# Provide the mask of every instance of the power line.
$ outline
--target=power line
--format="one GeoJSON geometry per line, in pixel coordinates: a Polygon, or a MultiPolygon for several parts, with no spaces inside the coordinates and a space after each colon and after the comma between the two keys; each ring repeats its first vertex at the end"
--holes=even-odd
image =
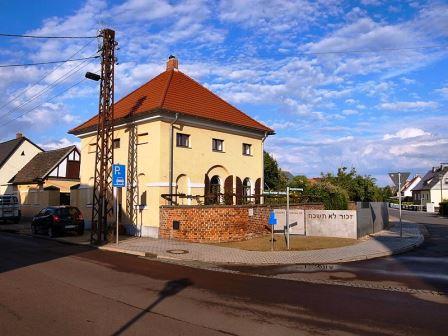
{"type": "MultiPolygon", "coordinates": [[[[29,90],[34,87],[40,83],[49,75],[55,71],[63,65],[65,63],[60,63],[59,65],[49,71],[48,71],[37,81],[30,87],[22,89],[19,93],[2,105],[0,106],[0,110],[14,101],[29,90]]],[[[74,57],[81,52],[90,45],[93,41],[94,40],[90,40],[89,42],[82,47],[76,52],[68,58],[70,59],[74,57]]],[[[19,91],[19,89],[17,89],[10,94],[11,96],[19,91]]]]}
{"type": "Polygon", "coordinates": [[[55,64],[60,63],[64,63],[77,61],[81,61],[91,59],[95,59],[101,57],[97,55],[98,56],[93,56],[85,58],[70,59],[58,61],[41,62],[37,63],[16,64],[12,64],[0,65],[0,68],[13,67],[33,66],[40,65],[55,64]]]}
{"type": "Polygon", "coordinates": [[[30,35],[14,34],[0,33],[0,36],[5,37],[10,37],[27,38],[46,39],[93,39],[98,37],[100,36],[48,36],[30,35]]]}
{"type": "Polygon", "coordinates": [[[90,64],[92,61],[91,59],[89,62],[84,61],[68,71],[51,83],[45,87],[40,91],[26,101],[4,113],[0,118],[6,117],[8,114],[12,114],[14,111],[18,110],[24,106],[28,104],[48,91],[59,84],[58,83],[64,81],[73,75],[78,72],[83,68],[90,64]],[[83,65],[83,63],[86,63],[86,64],[83,65]]]}
{"type": "MultiPolygon", "coordinates": [[[[86,79],[87,78],[82,78],[81,80],[75,83],[69,87],[64,90],[53,96],[47,100],[29,110],[24,112],[18,116],[11,119],[2,124],[0,124],[0,126],[5,126],[14,121],[33,111],[44,104],[49,102],[60,96],[64,93],[68,91],[74,87],[78,85],[86,79]]],[[[99,72],[100,71],[95,72],[98,74],[99,72]]]]}

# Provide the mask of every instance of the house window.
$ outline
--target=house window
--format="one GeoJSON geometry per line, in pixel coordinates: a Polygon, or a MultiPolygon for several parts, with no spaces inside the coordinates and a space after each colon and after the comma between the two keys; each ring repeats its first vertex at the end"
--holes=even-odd
{"type": "Polygon", "coordinates": [[[210,204],[220,204],[221,202],[221,185],[220,178],[216,175],[211,178],[210,182],[210,186],[209,199],[210,204]]]}
{"type": "Polygon", "coordinates": [[[95,153],[96,151],[96,145],[95,143],[93,144],[89,144],[88,151],[88,153],[95,153]]]}
{"type": "Polygon", "coordinates": [[[114,139],[113,142],[113,148],[116,149],[120,148],[120,139],[118,138],[119,139],[114,139]]]}
{"type": "Polygon", "coordinates": [[[177,147],[189,147],[190,143],[189,142],[190,135],[187,134],[177,133],[176,138],[176,143],[177,147]]]}
{"type": "Polygon", "coordinates": [[[242,150],[243,155],[247,155],[250,156],[251,154],[251,144],[249,144],[243,143],[242,150]]]}
{"type": "Polygon", "coordinates": [[[243,182],[243,202],[245,203],[249,203],[250,201],[251,189],[251,185],[250,180],[249,178],[245,178],[243,182]]]}
{"type": "Polygon", "coordinates": [[[444,180],[444,184],[448,184],[448,178],[445,178],[444,180]]]}
{"type": "Polygon", "coordinates": [[[149,140],[149,136],[147,132],[139,134],[138,135],[138,139],[137,143],[138,145],[147,144],[149,140]]]}
{"type": "Polygon", "coordinates": [[[215,151],[223,152],[223,143],[224,141],[220,139],[212,139],[212,150],[215,151]]]}

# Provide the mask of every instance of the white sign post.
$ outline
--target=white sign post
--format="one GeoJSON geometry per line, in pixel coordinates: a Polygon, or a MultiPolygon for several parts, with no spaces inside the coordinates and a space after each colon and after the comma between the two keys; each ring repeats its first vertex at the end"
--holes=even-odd
{"type": "Polygon", "coordinates": [[[112,167],[112,186],[114,187],[114,191],[116,203],[116,243],[118,246],[119,242],[119,207],[118,192],[118,188],[121,188],[126,186],[126,169],[125,165],[117,164],[113,164],[112,167]]]}
{"type": "Polygon", "coordinates": [[[290,232],[289,211],[289,199],[290,191],[303,191],[303,188],[293,188],[287,187],[286,194],[287,201],[286,210],[286,222],[287,240],[287,248],[289,251],[290,247],[290,232]]]}
{"type": "Polygon", "coordinates": [[[389,173],[389,175],[391,179],[398,188],[399,206],[399,212],[400,232],[400,237],[403,237],[402,222],[402,214],[401,193],[401,188],[403,180],[406,181],[410,174],[409,172],[399,172],[395,173],[389,173]]]}

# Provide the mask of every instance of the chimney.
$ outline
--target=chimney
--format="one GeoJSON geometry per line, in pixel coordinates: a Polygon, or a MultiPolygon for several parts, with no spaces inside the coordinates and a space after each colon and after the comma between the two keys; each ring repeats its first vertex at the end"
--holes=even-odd
{"type": "Polygon", "coordinates": [[[166,70],[178,70],[178,60],[175,56],[171,55],[170,55],[166,64],[166,70]]]}
{"type": "Polygon", "coordinates": [[[23,134],[19,132],[20,133],[16,133],[16,139],[18,139],[23,138],[23,134]]]}

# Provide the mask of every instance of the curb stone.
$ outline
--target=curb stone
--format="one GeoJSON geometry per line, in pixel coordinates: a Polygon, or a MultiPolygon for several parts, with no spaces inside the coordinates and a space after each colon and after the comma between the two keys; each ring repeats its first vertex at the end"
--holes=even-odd
{"type": "Polygon", "coordinates": [[[375,253],[356,255],[352,257],[346,257],[329,261],[309,261],[285,263],[257,263],[231,262],[209,261],[184,258],[179,258],[175,256],[170,256],[163,254],[128,249],[117,247],[112,245],[94,246],[87,242],[75,242],[62,238],[54,238],[38,235],[34,235],[30,233],[19,232],[11,234],[19,234],[42,239],[56,241],[60,243],[72,245],[87,246],[101,250],[132,255],[154,259],[156,259],[162,262],[184,262],[188,263],[201,262],[209,263],[219,265],[256,265],[261,266],[276,265],[283,264],[281,265],[306,264],[332,264],[366,260],[398,254],[406,252],[418,247],[424,242],[424,229],[422,225],[418,225],[418,230],[420,233],[416,242],[413,243],[406,246],[399,247],[391,251],[387,251],[375,253]]]}

